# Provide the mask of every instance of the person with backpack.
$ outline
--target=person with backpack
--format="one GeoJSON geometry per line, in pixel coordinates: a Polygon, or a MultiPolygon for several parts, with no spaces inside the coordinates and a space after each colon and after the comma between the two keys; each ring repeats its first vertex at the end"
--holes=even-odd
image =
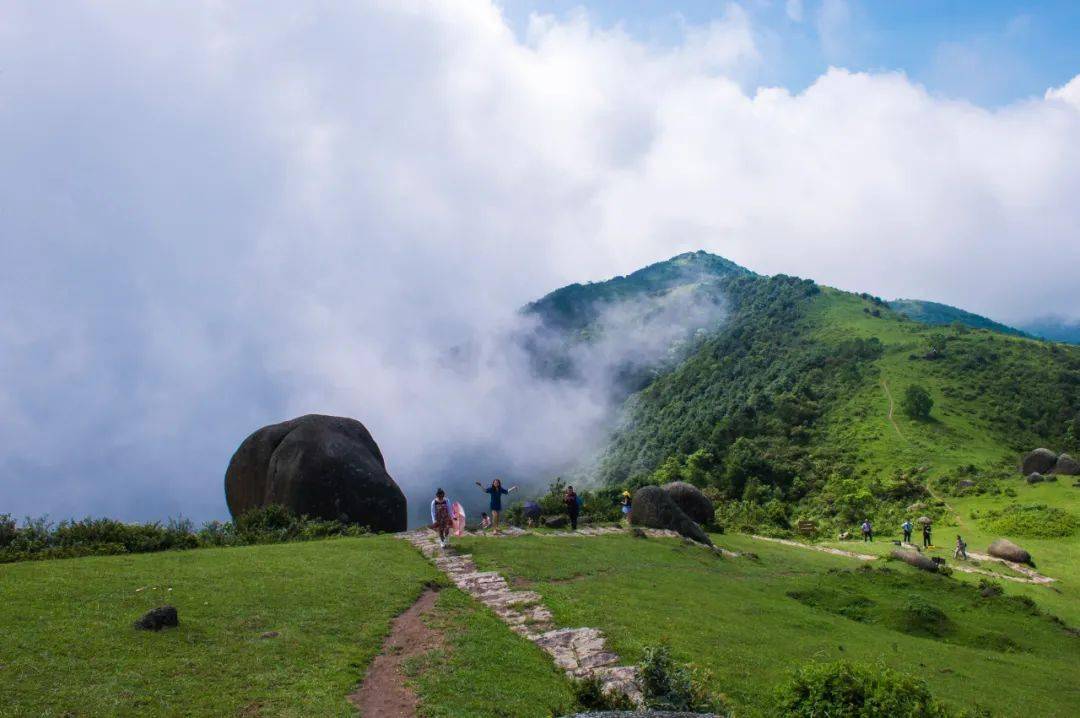
{"type": "Polygon", "coordinates": [[[864,519],[864,521],[861,526],[861,529],[864,542],[872,542],[872,525],[868,519],[864,519]]]}
{"type": "Polygon", "coordinates": [[[954,553],[954,558],[959,559],[967,560],[968,556],[966,552],[966,544],[960,535],[956,535],[956,547],[954,553]]]}
{"type": "Polygon", "coordinates": [[[901,527],[903,534],[903,543],[911,543],[912,532],[913,526],[909,519],[905,519],[905,520],[901,527]]]}
{"type": "Polygon", "coordinates": [[[489,508],[492,518],[493,533],[497,534],[500,532],[499,525],[500,513],[502,510],[501,504],[502,496],[507,494],[517,489],[517,485],[507,489],[503,488],[500,479],[496,478],[486,490],[480,482],[475,482],[484,492],[490,495],[489,508]]]}
{"type": "Polygon", "coordinates": [[[435,497],[431,503],[431,510],[432,526],[437,532],[441,548],[446,548],[452,526],[451,505],[447,498],[443,489],[439,488],[436,492],[435,497]]]}
{"type": "Polygon", "coordinates": [[[579,499],[572,486],[567,486],[564,497],[564,501],[570,519],[571,529],[576,531],[581,505],[579,499]]]}

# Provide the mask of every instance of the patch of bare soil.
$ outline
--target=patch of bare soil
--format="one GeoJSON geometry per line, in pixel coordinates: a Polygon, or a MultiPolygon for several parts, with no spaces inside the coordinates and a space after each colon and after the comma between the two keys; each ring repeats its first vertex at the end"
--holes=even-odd
{"type": "Polygon", "coordinates": [[[348,696],[351,703],[358,708],[362,718],[413,718],[417,715],[418,699],[414,692],[407,686],[402,668],[403,663],[411,658],[425,653],[439,646],[442,639],[441,635],[426,625],[424,619],[434,608],[438,593],[436,589],[427,589],[413,605],[394,620],[391,631],[383,645],[381,653],[375,658],[362,683],[356,691],[348,696]]]}

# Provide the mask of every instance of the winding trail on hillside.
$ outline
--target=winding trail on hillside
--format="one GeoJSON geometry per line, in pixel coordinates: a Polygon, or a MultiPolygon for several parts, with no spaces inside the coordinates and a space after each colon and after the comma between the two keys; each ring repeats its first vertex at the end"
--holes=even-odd
{"type": "Polygon", "coordinates": [[[886,379],[882,378],[882,385],[888,401],[888,420],[891,424],[899,438],[906,440],[901,431],[894,417],[895,403],[886,379]]]}
{"type": "MultiPolygon", "coordinates": [[[[949,564],[950,569],[964,573],[977,574],[1026,584],[1047,585],[1053,583],[1056,579],[1043,575],[1029,567],[985,554],[968,552],[969,557],[977,560],[1001,563],[1023,576],[1011,576],[997,573],[972,566],[958,563],[949,564]]],[[[876,555],[862,553],[813,544],[807,544],[792,540],[755,535],[750,535],[753,539],[852,558],[863,561],[872,561],[883,557],[876,555]]],[[[903,544],[909,549],[920,550],[912,544],[903,544]]]]}

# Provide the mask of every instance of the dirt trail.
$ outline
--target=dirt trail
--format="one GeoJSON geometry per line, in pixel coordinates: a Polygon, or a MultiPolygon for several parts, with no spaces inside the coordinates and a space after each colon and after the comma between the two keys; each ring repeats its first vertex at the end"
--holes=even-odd
{"type": "MultiPolygon", "coordinates": [[[[1043,575],[1028,567],[984,554],[969,552],[969,557],[981,561],[991,561],[1001,563],[1024,576],[1011,576],[997,573],[956,562],[948,564],[951,569],[958,572],[983,575],[1015,582],[1042,585],[1053,583],[1056,579],[1043,575]]],[[[866,554],[824,546],[803,543],[791,540],[755,535],[751,535],[756,540],[765,541],[852,558],[863,561],[872,561],[881,558],[877,555],[866,554]]],[[[905,547],[918,550],[914,545],[904,543],[905,547]]]]}
{"type": "Polygon", "coordinates": [[[427,626],[424,619],[434,608],[438,593],[433,589],[427,589],[413,605],[394,620],[390,634],[384,643],[381,652],[374,660],[359,688],[348,696],[349,701],[358,708],[362,718],[416,718],[418,705],[417,695],[406,685],[402,668],[403,663],[410,658],[427,652],[439,646],[443,637],[427,626]]]}
{"type": "Polygon", "coordinates": [[[888,419],[897,434],[901,439],[905,438],[900,430],[898,425],[895,420],[894,415],[895,403],[886,380],[883,377],[882,384],[889,403],[888,414],[888,419]]]}

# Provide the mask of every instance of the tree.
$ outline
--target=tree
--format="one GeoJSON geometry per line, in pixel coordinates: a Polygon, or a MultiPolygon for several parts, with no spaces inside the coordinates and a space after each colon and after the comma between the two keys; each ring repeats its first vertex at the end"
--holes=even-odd
{"type": "Polygon", "coordinates": [[[920,385],[915,384],[907,386],[902,402],[902,407],[907,415],[913,419],[928,419],[934,403],[928,391],[920,385]]]}
{"type": "Polygon", "coordinates": [[[948,339],[944,334],[939,333],[935,333],[928,338],[928,344],[929,348],[932,353],[940,356],[945,354],[947,345],[948,339]]]}

